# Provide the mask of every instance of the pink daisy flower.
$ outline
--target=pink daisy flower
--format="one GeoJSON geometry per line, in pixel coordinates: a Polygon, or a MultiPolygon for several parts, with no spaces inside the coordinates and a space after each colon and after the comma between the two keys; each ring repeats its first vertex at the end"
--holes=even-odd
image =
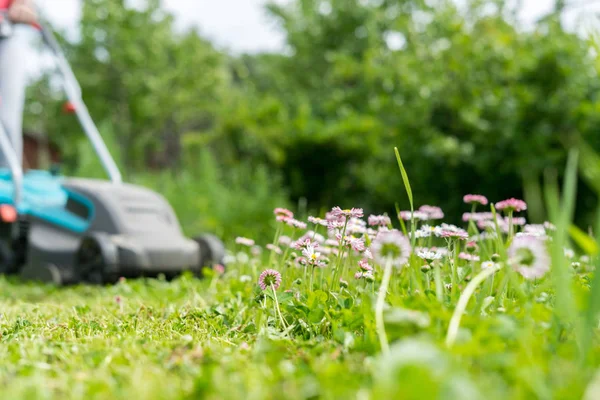
{"type": "Polygon", "coordinates": [[[518,212],[522,211],[527,210],[527,204],[522,200],[512,198],[498,202],[495,206],[497,210],[503,210],[507,212],[514,211],[518,212]]]}
{"type": "Polygon", "coordinates": [[[278,271],[272,269],[268,269],[263,271],[259,277],[258,283],[260,287],[263,291],[272,286],[276,290],[279,288],[282,280],[281,275],[278,271]]]}
{"type": "Polygon", "coordinates": [[[325,219],[320,218],[311,216],[309,216],[308,219],[309,222],[316,225],[326,226],[328,225],[328,221],[325,219]]]}
{"type": "Polygon", "coordinates": [[[455,238],[463,240],[467,240],[469,236],[467,231],[454,225],[447,224],[443,224],[439,227],[441,228],[439,236],[445,238],[455,238]]]}
{"type": "Polygon", "coordinates": [[[316,248],[320,245],[319,244],[315,242],[311,242],[311,238],[307,238],[303,239],[302,238],[292,244],[292,247],[298,250],[301,250],[311,246],[315,248],[316,248]]]}
{"type": "Polygon", "coordinates": [[[303,222],[297,220],[293,218],[291,218],[284,221],[290,226],[300,229],[305,229],[307,228],[307,224],[303,222]]]}
{"type": "Polygon", "coordinates": [[[302,252],[303,257],[305,258],[307,263],[312,266],[320,267],[324,266],[323,260],[320,259],[321,255],[320,253],[315,251],[315,247],[311,246],[307,246],[302,252]]]}
{"type": "Polygon", "coordinates": [[[287,209],[283,208],[275,208],[274,210],[274,214],[278,217],[293,218],[294,216],[293,212],[287,209]]]}
{"type": "Polygon", "coordinates": [[[378,263],[383,264],[390,261],[394,266],[399,267],[407,263],[412,250],[409,240],[397,230],[379,233],[371,245],[371,249],[374,258],[378,263]]]}
{"type": "Polygon", "coordinates": [[[361,252],[365,251],[366,248],[364,239],[360,238],[356,238],[351,236],[345,236],[342,240],[342,238],[341,234],[336,234],[336,238],[338,241],[343,243],[343,246],[352,248],[354,251],[361,252]]]}
{"type": "Polygon", "coordinates": [[[477,204],[484,205],[484,206],[488,204],[488,200],[485,196],[481,195],[472,194],[468,194],[463,197],[463,201],[467,204],[477,204]]]}
{"type": "Polygon", "coordinates": [[[547,249],[545,243],[542,239],[530,236],[515,237],[508,250],[509,261],[515,269],[518,272],[526,279],[537,279],[542,277],[550,270],[551,259],[547,249]]]}
{"type": "Polygon", "coordinates": [[[429,220],[435,220],[442,219],[444,218],[444,214],[441,208],[436,206],[426,205],[424,205],[419,208],[419,211],[424,213],[427,214],[429,220]]]}
{"type": "Polygon", "coordinates": [[[390,218],[388,216],[382,215],[370,215],[368,218],[368,224],[371,226],[387,226],[392,223],[391,222],[390,218]]]}
{"type": "Polygon", "coordinates": [[[342,218],[340,217],[351,218],[359,218],[363,217],[363,209],[359,208],[343,209],[337,206],[331,210],[331,214],[333,217],[342,218]]]}
{"type": "Polygon", "coordinates": [[[292,239],[288,236],[281,236],[278,240],[279,243],[285,246],[289,246],[292,242],[292,239]]]}
{"type": "Polygon", "coordinates": [[[282,254],[282,249],[277,246],[270,243],[266,245],[266,248],[271,251],[275,252],[277,254],[282,254]]]}
{"type": "Polygon", "coordinates": [[[325,241],[325,245],[329,246],[333,246],[334,247],[339,246],[339,244],[340,244],[338,240],[331,238],[330,238],[325,241]]]}
{"type": "Polygon", "coordinates": [[[474,254],[464,253],[466,252],[462,252],[457,256],[461,259],[469,261],[479,261],[480,259],[480,257],[474,254]]]}
{"type": "Polygon", "coordinates": [[[493,218],[493,213],[489,212],[481,212],[477,213],[463,213],[462,220],[465,222],[471,221],[471,220],[476,222],[481,221],[492,220],[493,218]]]}
{"type": "Polygon", "coordinates": [[[372,271],[373,269],[372,267],[369,263],[367,259],[363,259],[359,261],[359,268],[363,271],[372,271]]]}
{"type": "Polygon", "coordinates": [[[334,220],[328,220],[327,225],[328,230],[332,231],[341,229],[345,226],[345,222],[344,221],[334,220]]]}
{"type": "Polygon", "coordinates": [[[412,214],[411,211],[400,211],[399,216],[401,218],[406,221],[409,221],[414,217],[415,220],[419,220],[424,221],[429,220],[429,216],[427,213],[420,211],[416,211],[412,214]]]}

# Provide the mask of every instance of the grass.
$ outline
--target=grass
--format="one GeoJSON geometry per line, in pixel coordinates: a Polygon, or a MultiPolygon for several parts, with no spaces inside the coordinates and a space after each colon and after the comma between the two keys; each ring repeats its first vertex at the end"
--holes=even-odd
{"type": "MultiPolygon", "coordinates": [[[[491,204],[462,228],[430,220],[422,222],[423,208],[411,210],[406,221],[379,216],[377,225],[369,226],[357,210],[334,210],[325,218],[338,227],[326,227],[314,220],[309,228],[282,211],[272,242],[254,245],[250,239],[230,243],[226,272],[210,268],[202,281],[186,274],[170,282],[160,279],[123,280],[113,286],[60,288],[0,278],[0,396],[7,399],[381,399],[594,399],[600,397],[598,318],[600,285],[594,273],[599,261],[598,254],[573,254],[568,238],[576,189],[577,152],[571,154],[563,187],[549,180],[545,196],[555,225],[526,225],[521,213],[498,210],[491,204]],[[261,272],[271,269],[276,278],[259,284],[261,272]]],[[[597,244],[599,240],[579,231],[578,242],[597,244]]],[[[406,188],[410,186],[397,152],[406,188]]]]}

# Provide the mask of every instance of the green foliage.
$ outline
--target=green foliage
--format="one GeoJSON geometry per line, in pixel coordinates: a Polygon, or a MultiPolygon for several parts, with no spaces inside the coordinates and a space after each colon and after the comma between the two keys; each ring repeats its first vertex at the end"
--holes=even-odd
{"type": "MultiPolygon", "coordinates": [[[[526,31],[516,21],[518,9],[501,0],[471,0],[459,9],[454,1],[390,0],[301,0],[269,5],[268,10],[287,36],[286,53],[232,56],[219,52],[196,31],[176,31],[172,18],[157,0],[147,1],[145,8],[127,8],[120,0],[96,0],[83,3],[80,40],[64,43],[94,117],[115,127],[125,176],[149,169],[186,169],[186,156],[207,148],[225,169],[236,168],[240,160],[279,171],[292,203],[306,199],[309,210],[332,204],[395,212],[393,206],[403,188],[388,149],[399,147],[405,167],[411,171],[412,189],[420,204],[439,204],[454,221],[461,215],[461,199],[448,193],[485,192],[493,202],[511,196],[524,197],[530,205],[529,217],[538,222],[549,216],[541,189],[542,177],[549,171],[562,169],[570,145],[580,145],[581,178],[575,223],[587,230],[595,212],[596,169],[595,153],[600,150],[598,135],[600,100],[597,78],[600,65],[594,42],[565,31],[554,13],[526,31]]],[[[31,89],[37,101],[29,107],[28,124],[48,133],[61,145],[71,165],[81,161],[72,144],[79,131],[72,116],[63,116],[48,82],[41,81],[31,89]]],[[[406,209],[409,203],[403,198],[399,206],[406,209]]]]}
{"type": "MultiPolygon", "coordinates": [[[[534,188],[546,168],[564,165],[566,155],[565,146],[578,135],[593,141],[595,150],[599,149],[595,134],[598,125],[596,72],[587,41],[567,32],[551,17],[530,31],[522,31],[511,16],[513,11],[501,1],[470,1],[466,12],[459,11],[452,2],[440,1],[434,5],[420,1],[315,1],[295,1],[286,6],[270,6],[287,33],[289,54],[274,62],[269,58],[271,69],[265,73],[264,59],[258,59],[254,80],[264,81],[263,73],[274,77],[272,84],[258,88],[264,93],[279,95],[292,119],[288,129],[289,142],[286,153],[291,161],[282,165],[294,196],[305,195],[316,204],[326,201],[360,204],[368,208],[390,208],[402,186],[391,166],[389,148],[395,145],[402,150],[405,165],[412,171],[415,195],[424,203],[442,203],[449,216],[459,216],[460,201],[447,200],[449,193],[485,192],[492,200],[522,194],[524,181],[528,181],[532,206],[543,207],[534,188]],[[308,152],[320,158],[319,148],[329,153],[329,167],[316,168],[304,159],[300,164],[295,154],[308,152]],[[304,184],[320,178],[328,188],[331,181],[338,182],[334,198],[326,191],[307,191],[304,184]],[[323,136],[328,136],[327,147],[323,147],[323,136]],[[350,160],[340,155],[351,154],[350,160]]],[[[580,218],[589,207],[589,193],[581,201],[580,218]]],[[[541,220],[545,215],[542,208],[536,217],[541,220]]]]}

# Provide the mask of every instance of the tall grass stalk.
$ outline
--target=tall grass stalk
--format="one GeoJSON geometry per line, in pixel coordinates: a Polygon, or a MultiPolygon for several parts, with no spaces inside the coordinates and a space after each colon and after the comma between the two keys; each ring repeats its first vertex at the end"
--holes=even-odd
{"type": "Polygon", "coordinates": [[[389,352],[389,346],[385,329],[383,315],[383,311],[385,303],[385,300],[391,277],[392,273],[392,263],[390,259],[385,262],[384,272],[376,303],[376,328],[382,351],[386,356],[389,352]]]}
{"type": "MultiPolygon", "coordinates": [[[[591,284],[591,289],[584,318],[584,322],[583,331],[581,335],[581,343],[580,347],[581,351],[581,361],[585,362],[588,358],[590,352],[593,334],[598,325],[598,316],[600,312],[600,255],[596,255],[594,262],[595,269],[591,284]]],[[[600,247],[600,204],[599,202],[596,218],[595,230],[596,242],[600,247]]]]}
{"type": "Polygon", "coordinates": [[[446,344],[449,348],[453,345],[456,339],[460,325],[461,318],[465,311],[468,303],[476,288],[490,276],[497,272],[500,268],[500,266],[495,266],[487,269],[483,270],[471,280],[462,293],[458,301],[457,305],[451,318],[446,338],[446,344]]]}

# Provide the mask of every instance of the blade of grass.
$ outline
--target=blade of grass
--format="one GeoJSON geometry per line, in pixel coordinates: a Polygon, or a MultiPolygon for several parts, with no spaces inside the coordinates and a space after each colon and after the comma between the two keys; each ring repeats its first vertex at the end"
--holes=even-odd
{"type": "MultiPolygon", "coordinates": [[[[600,257],[596,257],[594,261],[595,269],[591,284],[591,289],[586,311],[582,335],[581,336],[581,359],[584,363],[588,359],[588,355],[590,352],[593,332],[596,328],[598,321],[598,315],[600,311],[600,272],[600,257]]],[[[599,203],[597,213],[597,218],[595,226],[596,238],[596,244],[600,246],[600,201],[599,203]]]]}
{"type": "Polygon", "coordinates": [[[403,181],[409,200],[411,211],[411,244],[414,249],[416,239],[415,234],[414,208],[413,195],[408,176],[402,162],[400,154],[397,147],[394,147],[395,154],[402,177],[403,181]]]}
{"type": "Polygon", "coordinates": [[[598,245],[596,241],[577,226],[571,225],[569,228],[569,233],[574,242],[587,254],[591,256],[597,255],[598,251],[598,245]]]}
{"type": "Polygon", "coordinates": [[[557,223],[558,214],[560,199],[556,171],[553,169],[547,169],[544,174],[544,196],[547,208],[549,220],[550,221],[555,224],[557,223]]]}
{"type": "MultiPolygon", "coordinates": [[[[562,201],[560,203],[555,235],[552,245],[552,249],[551,253],[552,261],[551,275],[556,292],[556,312],[559,319],[568,320],[577,315],[576,307],[570,283],[568,267],[564,254],[564,248],[567,241],[568,229],[573,218],[577,188],[578,150],[573,147],[569,152],[564,180],[562,201]]],[[[555,190],[553,187],[549,190],[555,190]]]]}
{"type": "Polygon", "coordinates": [[[409,199],[411,210],[412,213],[414,211],[413,196],[408,176],[401,160],[401,158],[397,147],[394,148],[394,149],[396,157],[406,190],[409,199]]]}

